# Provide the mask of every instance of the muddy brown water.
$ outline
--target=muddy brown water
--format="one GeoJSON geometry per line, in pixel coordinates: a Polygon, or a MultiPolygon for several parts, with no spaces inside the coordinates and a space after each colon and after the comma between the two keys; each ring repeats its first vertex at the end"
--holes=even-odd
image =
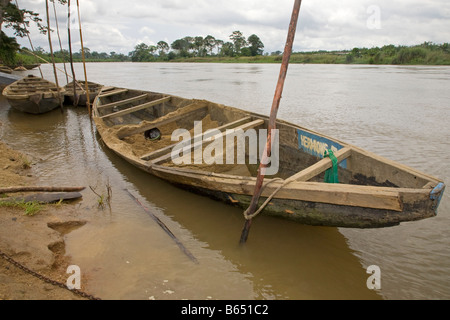
{"type": "MultiPolygon", "coordinates": [[[[241,210],[173,186],[133,167],[104,147],[85,109],[69,107],[62,114],[59,109],[40,116],[24,114],[11,109],[4,98],[0,96],[0,139],[17,149],[33,155],[35,171],[44,184],[92,186],[99,194],[106,194],[106,184],[112,187],[111,208],[98,209],[98,197],[88,188],[83,191],[83,199],[77,205],[89,223],[65,236],[67,253],[89,279],[88,292],[105,299],[450,299],[450,240],[448,236],[450,203],[448,191],[443,197],[437,217],[389,228],[365,230],[306,226],[271,217],[259,216],[255,219],[246,246],[238,246],[239,238],[244,221],[241,210]],[[142,206],[158,217],[196,258],[199,263],[194,263],[144,210],[142,206]],[[378,265],[381,271],[381,290],[370,290],[367,286],[367,267],[378,265]],[[137,204],[129,195],[126,189],[138,198],[143,206],[137,204]]],[[[435,67],[290,65],[279,113],[280,118],[332,136],[439,177],[449,184],[450,170],[447,160],[450,156],[450,90],[450,67],[435,67]]],[[[280,65],[240,64],[176,64],[88,63],[88,80],[104,84],[173,94],[184,97],[205,99],[264,114],[269,113],[280,65]]],[[[53,80],[52,68],[46,65],[43,69],[47,79],[53,80]]],[[[82,65],[76,64],[77,73],[82,75],[82,65]]],[[[38,70],[28,72],[38,75],[38,70]]]]}

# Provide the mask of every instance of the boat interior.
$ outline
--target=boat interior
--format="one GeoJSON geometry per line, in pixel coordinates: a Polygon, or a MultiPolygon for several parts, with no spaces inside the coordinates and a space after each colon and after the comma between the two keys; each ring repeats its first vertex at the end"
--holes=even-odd
{"type": "MultiPolygon", "coordinates": [[[[103,89],[99,96],[96,111],[97,115],[114,134],[131,148],[133,155],[145,161],[170,167],[184,168],[244,177],[256,177],[267,135],[268,117],[263,116],[203,100],[188,99],[156,93],[111,87],[103,89]],[[174,162],[172,151],[176,145],[179,158],[174,162]],[[250,134],[237,136],[236,132],[256,132],[256,136],[250,134]],[[238,157],[244,149],[245,159],[238,157]],[[178,133],[172,140],[174,132],[178,133]]],[[[347,184],[403,188],[433,188],[439,182],[433,178],[404,166],[360,149],[289,123],[284,121],[278,121],[276,126],[279,131],[279,155],[276,159],[271,156],[269,166],[276,160],[279,169],[276,174],[266,177],[287,179],[294,177],[298,181],[324,182],[327,170],[337,170],[339,183],[347,184]],[[328,149],[332,150],[338,164],[333,166],[331,158],[322,156],[328,149]]]]}
{"type": "Polygon", "coordinates": [[[52,92],[57,93],[58,91],[56,84],[50,82],[44,79],[32,76],[28,76],[19,81],[16,82],[8,86],[7,89],[9,94],[16,94],[21,95],[31,93],[48,92],[52,92]]]}

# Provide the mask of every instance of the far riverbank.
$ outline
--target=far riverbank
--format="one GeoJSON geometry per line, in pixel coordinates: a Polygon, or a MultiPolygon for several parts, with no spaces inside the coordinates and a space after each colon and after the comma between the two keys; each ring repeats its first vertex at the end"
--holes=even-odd
{"type": "MultiPolygon", "coordinates": [[[[384,65],[431,65],[435,66],[444,65],[450,65],[450,46],[448,43],[440,44],[434,44],[426,42],[422,44],[414,46],[399,46],[389,45],[381,47],[365,48],[353,48],[352,50],[334,51],[296,52],[291,55],[290,63],[297,64],[361,64],[384,65]]],[[[183,54],[172,51],[168,53],[163,53],[152,55],[148,55],[146,59],[137,61],[129,55],[117,55],[94,52],[87,53],[86,62],[152,62],[217,63],[281,63],[282,57],[282,51],[253,56],[236,56],[214,55],[199,56],[192,53],[186,52],[183,54]]],[[[18,64],[29,64],[36,63],[36,57],[26,53],[18,53],[16,59],[18,64]]],[[[56,52],[55,54],[57,63],[68,61],[67,52],[56,52]]],[[[39,62],[51,61],[51,56],[47,53],[43,52],[39,54],[39,62]]],[[[83,62],[79,59],[74,59],[74,62],[83,62]]]]}

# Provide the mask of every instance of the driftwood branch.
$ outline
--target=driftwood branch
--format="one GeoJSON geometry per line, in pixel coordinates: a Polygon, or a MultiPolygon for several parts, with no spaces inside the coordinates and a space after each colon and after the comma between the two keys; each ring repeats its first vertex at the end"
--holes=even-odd
{"type": "Polygon", "coordinates": [[[198,260],[195,257],[180,241],[163,222],[155,215],[142,204],[129,190],[125,189],[124,189],[137,204],[142,207],[145,212],[155,221],[156,221],[161,228],[173,239],[178,246],[194,263],[199,264],[198,260]]]}
{"type": "Polygon", "coordinates": [[[6,193],[27,192],[41,192],[39,191],[46,192],[76,192],[81,191],[85,189],[85,187],[62,187],[40,186],[16,186],[14,187],[10,187],[0,188],[0,194],[6,193]]]}

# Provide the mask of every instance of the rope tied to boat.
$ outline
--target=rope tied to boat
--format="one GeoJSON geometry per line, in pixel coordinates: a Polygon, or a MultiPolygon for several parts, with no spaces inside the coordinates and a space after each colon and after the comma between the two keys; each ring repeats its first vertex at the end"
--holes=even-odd
{"type": "Polygon", "coordinates": [[[324,180],[325,183],[339,183],[338,174],[338,160],[331,149],[330,150],[326,150],[324,154],[324,158],[329,157],[332,162],[332,166],[331,168],[326,170],[324,180]]]}
{"type": "MultiPolygon", "coordinates": [[[[284,181],[265,201],[252,215],[248,215],[249,207],[243,213],[246,220],[250,220],[255,217],[264,210],[264,209],[270,202],[277,193],[283,188],[292,182],[297,180],[295,176],[293,176],[285,180],[278,178],[273,179],[263,185],[262,189],[266,188],[269,184],[275,181],[284,181]]],[[[324,157],[329,157],[332,162],[332,168],[328,169],[325,173],[325,183],[339,183],[338,176],[338,160],[331,149],[324,152],[324,157]]]]}
{"type": "Polygon", "coordinates": [[[289,184],[297,180],[294,176],[285,180],[281,178],[275,178],[264,184],[262,188],[264,190],[271,183],[277,181],[284,181],[277,189],[273,191],[265,201],[253,214],[249,215],[248,214],[249,208],[246,209],[243,214],[246,220],[250,220],[255,217],[264,210],[264,209],[270,202],[277,193],[283,188],[289,184]]]}
{"type": "MultiPolygon", "coordinates": [[[[248,208],[244,211],[243,215],[246,220],[250,220],[257,216],[268,204],[279,190],[292,181],[287,181],[290,179],[286,179],[284,183],[279,186],[265,201],[253,214],[249,215],[248,214],[250,208],[248,208]]],[[[262,188],[264,190],[271,183],[275,181],[284,180],[280,178],[275,178],[264,184],[262,188]]]]}

